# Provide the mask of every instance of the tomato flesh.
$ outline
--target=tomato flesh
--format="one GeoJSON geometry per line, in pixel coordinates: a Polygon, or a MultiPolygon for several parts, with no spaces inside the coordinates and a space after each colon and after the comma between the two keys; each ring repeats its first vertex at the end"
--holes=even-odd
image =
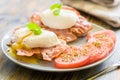
{"type": "Polygon", "coordinates": [[[89,56],[84,55],[86,54],[81,54],[80,49],[81,48],[73,46],[71,47],[70,47],[63,52],[63,54],[62,54],[57,58],[55,59],[55,63],[54,63],[56,68],[74,68],[78,67],[83,66],[89,61],[89,56]]]}
{"type": "MultiPolygon", "coordinates": [[[[109,54],[113,49],[115,45],[116,39],[115,33],[113,31],[109,30],[104,30],[106,31],[102,31],[96,32],[92,34],[88,35],[87,39],[88,37],[88,43],[90,43],[95,46],[98,50],[99,52],[96,54],[97,58],[97,60],[95,61],[97,61],[102,59],[109,55],[109,54]]],[[[94,60],[95,62],[94,58],[95,59],[96,59],[95,56],[95,55],[91,57],[94,59],[93,60],[91,59],[88,64],[93,63],[94,60]]],[[[92,53],[92,55],[94,54],[96,53],[92,53]]]]}
{"type": "Polygon", "coordinates": [[[99,39],[104,37],[108,37],[112,39],[114,42],[115,44],[116,40],[116,36],[115,33],[111,30],[105,30],[103,31],[96,32],[92,34],[89,34],[87,37],[87,39],[90,40],[95,38],[96,40],[96,38],[99,39]]]}
{"type": "Polygon", "coordinates": [[[89,57],[90,55],[90,58],[87,64],[89,64],[97,61],[98,59],[98,54],[100,53],[99,49],[95,47],[92,43],[88,43],[84,44],[81,48],[81,52],[84,53],[86,53],[89,57]]]}
{"type": "Polygon", "coordinates": [[[59,57],[55,59],[55,67],[58,68],[73,68],[82,66],[90,64],[100,60],[108,56],[109,54],[113,49],[115,45],[116,39],[115,33],[109,30],[104,30],[106,31],[102,31],[96,32],[92,34],[88,35],[88,42],[83,45],[80,47],[76,46],[72,46],[66,49],[59,57]]]}

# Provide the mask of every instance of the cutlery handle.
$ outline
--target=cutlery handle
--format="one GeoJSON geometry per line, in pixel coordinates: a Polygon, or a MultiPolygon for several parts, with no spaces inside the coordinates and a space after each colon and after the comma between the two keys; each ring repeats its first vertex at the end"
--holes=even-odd
{"type": "Polygon", "coordinates": [[[93,80],[98,77],[104,74],[117,68],[117,66],[110,66],[106,68],[96,74],[86,80],[93,80]]]}

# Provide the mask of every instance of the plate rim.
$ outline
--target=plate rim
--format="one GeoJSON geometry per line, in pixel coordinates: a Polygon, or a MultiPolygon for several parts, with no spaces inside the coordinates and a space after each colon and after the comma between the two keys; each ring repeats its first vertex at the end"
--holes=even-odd
{"type": "MultiPolygon", "coordinates": [[[[50,69],[46,69],[46,66],[45,69],[39,68],[37,66],[35,67],[36,66],[32,67],[32,65],[30,65],[27,63],[21,62],[13,57],[9,55],[7,51],[6,52],[4,46],[5,48],[4,44],[5,46],[4,40],[6,39],[7,35],[11,35],[7,33],[10,33],[14,30],[11,30],[5,34],[1,41],[1,48],[3,52],[3,53],[8,59],[17,64],[23,67],[24,67],[35,70],[41,71],[54,72],[65,72],[76,71],[86,69],[93,67],[102,63],[108,59],[114,54],[114,50],[106,57],[105,58],[98,61],[94,63],[84,66],[75,68],[65,69],[60,69],[53,67],[55,68],[50,69]]],[[[102,29],[100,30],[104,30],[106,29],[98,25],[92,23],[92,26],[98,27],[102,29]]],[[[95,27],[93,27],[93,28],[94,28],[95,27]]],[[[34,64],[33,63],[33,65],[34,65],[34,64]]],[[[36,65],[36,64],[35,63],[35,65],[36,65]]]]}

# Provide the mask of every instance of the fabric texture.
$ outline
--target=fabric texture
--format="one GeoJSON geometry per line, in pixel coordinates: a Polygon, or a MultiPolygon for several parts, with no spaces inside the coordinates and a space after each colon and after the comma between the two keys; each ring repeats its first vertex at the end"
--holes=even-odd
{"type": "Polygon", "coordinates": [[[64,3],[68,5],[78,9],[82,11],[92,15],[102,20],[107,23],[113,27],[118,28],[120,27],[120,3],[119,5],[120,1],[120,0],[62,0],[63,2],[64,3]]]}
{"type": "Polygon", "coordinates": [[[120,2],[120,0],[90,0],[92,1],[99,4],[104,6],[111,7],[117,6],[120,2]]]}

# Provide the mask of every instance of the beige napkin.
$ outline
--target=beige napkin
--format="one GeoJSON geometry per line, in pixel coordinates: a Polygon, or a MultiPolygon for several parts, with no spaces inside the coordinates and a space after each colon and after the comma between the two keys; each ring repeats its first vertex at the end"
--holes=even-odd
{"type": "Polygon", "coordinates": [[[76,8],[87,13],[97,17],[102,20],[109,24],[110,25],[117,28],[120,27],[120,3],[119,5],[120,1],[120,0],[62,0],[63,2],[64,3],[68,5],[76,8]]]}
{"type": "Polygon", "coordinates": [[[120,0],[90,0],[101,5],[109,7],[113,7],[117,6],[120,2],[120,0]]]}

